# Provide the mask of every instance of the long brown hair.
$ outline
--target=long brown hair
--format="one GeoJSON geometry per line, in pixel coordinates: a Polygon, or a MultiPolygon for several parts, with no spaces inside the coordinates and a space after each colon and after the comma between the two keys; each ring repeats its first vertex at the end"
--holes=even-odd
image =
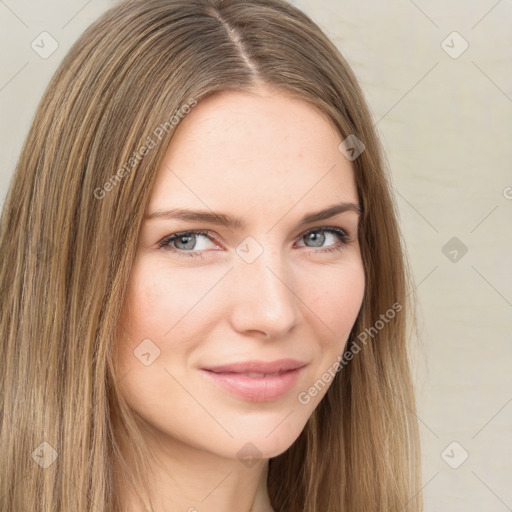
{"type": "Polygon", "coordinates": [[[366,148],[352,163],[363,213],[358,230],[366,280],[365,297],[348,345],[355,355],[343,361],[324,399],[318,405],[295,444],[269,463],[268,492],[276,512],[368,512],[385,511],[420,512],[421,506],[418,433],[406,345],[406,326],[411,313],[406,290],[406,263],[382,153],[363,94],[346,60],[310,18],[283,0],[127,0],[110,9],[83,33],[64,59],[43,95],[19,159],[2,214],[0,230],[0,360],[3,368],[0,374],[0,501],[3,512],[119,510],[115,468],[127,474],[140,494],[144,495],[145,446],[136,420],[117,389],[120,379],[111,354],[138,237],[155,176],[179,119],[202,99],[220,90],[249,90],[260,83],[313,104],[333,122],[343,139],[354,134],[366,148]],[[132,439],[138,463],[130,468],[123,462],[118,440],[121,430],[132,439]]]}

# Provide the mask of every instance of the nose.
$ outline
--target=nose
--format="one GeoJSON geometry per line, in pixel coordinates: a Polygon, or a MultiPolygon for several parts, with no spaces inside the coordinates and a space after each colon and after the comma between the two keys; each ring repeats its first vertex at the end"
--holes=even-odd
{"type": "Polygon", "coordinates": [[[300,321],[300,300],[294,290],[293,273],[276,251],[265,250],[255,261],[249,263],[238,257],[230,274],[230,299],[231,323],[233,328],[240,333],[256,332],[263,333],[267,339],[276,339],[284,336],[300,321]]]}

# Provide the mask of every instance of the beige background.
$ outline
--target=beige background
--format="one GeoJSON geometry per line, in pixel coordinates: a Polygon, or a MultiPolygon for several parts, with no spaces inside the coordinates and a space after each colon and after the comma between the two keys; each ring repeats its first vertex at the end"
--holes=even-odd
{"type": "MultiPolygon", "coordinates": [[[[310,15],[336,43],[360,79],[386,150],[421,308],[421,340],[415,363],[423,457],[426,512],[512,511],[512,269],[512,0],[440,1],[298,0],[294,3],[310,15]]],[[[1,205],[23,141],[44,88],[62,57],[81,32],[114,2],[105,0],[54,0],[37,4],[27,0],[0,1],[0,113],[1,117],[0,194],[1,205]],[[46,30],[60,45],[53,54],[43,59],[30,46],[46,30]]],[[[52,48],[46,39],[46,51],[52,48]]]]}

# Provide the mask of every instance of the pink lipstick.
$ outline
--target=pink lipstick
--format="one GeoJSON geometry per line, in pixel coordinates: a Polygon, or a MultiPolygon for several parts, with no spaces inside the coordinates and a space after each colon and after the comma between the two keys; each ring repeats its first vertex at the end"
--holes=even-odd
{"type": "Polygon", "coordinates": [[[292,359],[281,359],[269,362],[259,361],[250,361],[214,366],[205,367],[201,369],[205,376],[217,385],[234,395],[247,401],[262,402],[276,400],[290,391],[296,383],[302,369],[308,364],[292,359]]]}

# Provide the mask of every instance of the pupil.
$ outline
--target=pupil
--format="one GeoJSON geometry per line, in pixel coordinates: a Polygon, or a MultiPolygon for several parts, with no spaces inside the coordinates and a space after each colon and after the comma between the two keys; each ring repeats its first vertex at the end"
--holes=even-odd
{"type": "Polygon", "coordinates": [[[324,234],[320,235],[317,233],[310,233],[308,236],[310,241],[316,242],[317,244],[313,246],[316,247],[321,247],[323,244],[325,240],[325,236],[324,234]]]}
{"type": "Polygon", "coordinates": [[[177,248],[188,249],[193,249],[195,245],[194,235],[192,236],[189,235],[185,236],[185,235],[178,238],[177,242],[186,246],[187,247],[179,247],[177,248]],[[192,241],[193,243],[190,242],[192,241]]]}

